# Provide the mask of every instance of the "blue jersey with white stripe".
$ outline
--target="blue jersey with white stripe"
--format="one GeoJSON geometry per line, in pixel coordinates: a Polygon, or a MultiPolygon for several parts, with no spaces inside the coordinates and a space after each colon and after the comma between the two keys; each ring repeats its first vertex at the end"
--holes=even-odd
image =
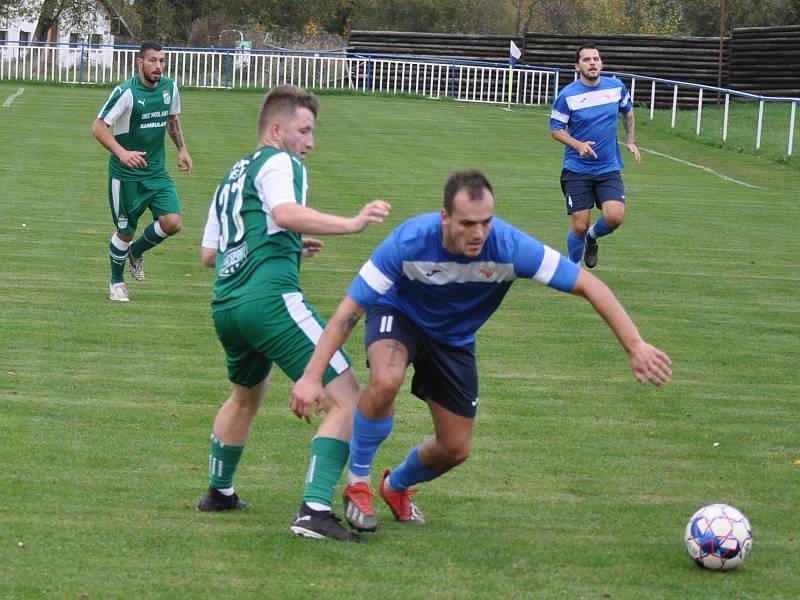
{"type": "Polygon", "coordinates": [[[377,304],[389,305],[402,311],[435,340],[453,346],[465,346],[474,342],[476,332],[499,306],[512,283],[518,278],[530,278],[557,289],[568,292],[572,291],[580,268],[554,250],[498,218],[493,218],[493,226],[479,255],[473,258],[449,253],[443,246],[441,214],[437,212],[415,217],[398,226],[378,248],[360,270],[348,292],[350,298],[365,309],[377,304]]]}
{"type": "Polygon", "coordinates": [[[564,169],[578,173],[597,175],[623,169],[623,162],[617,141],[618,113],[629,113],[633,108],[632,100],[625,85],[619,80],[600,76],[598,85],[594,87],[584,85],[579,79],[563,88],[555,100],[551,113],[549,128],[555,130],[566,129],[573,138],[580,141],[595,141],[593,149],[597,155],[596,159],[591,157],[581,158],[578,152],[570,146],[565,146],[564,169]]]}

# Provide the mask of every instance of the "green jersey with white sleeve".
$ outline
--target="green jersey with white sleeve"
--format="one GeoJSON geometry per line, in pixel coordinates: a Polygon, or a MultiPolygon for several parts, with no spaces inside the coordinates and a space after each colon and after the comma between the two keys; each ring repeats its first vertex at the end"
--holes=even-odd
{"type": "Polygon", "coordinates": [[[210,207],[202,244],[205,248],[217,248],[216,265],[217,276],[212,304],[216,308],[230,308],[253,299],[299,291],[299,271],[302,253],[302,242],[300,234],[280,227],[272,216],[272,210],[280,204],[292,202],[305,206],[308,186],[306,169],[300,158],[284,150],[265,146],[238,161],[217,187],[210,207]]]}
{"type": "Polygon", "coordinates": [[[166,173],[164,139],[169,116],[179,114],[181,110],[177,84],[170,78],[162,76],[155,88],[149,88],[142,83],[140,77],[137,75],[120,84],[113,90],[98,116],[112,128],[116,141],[127,150],[145,152],[146,168],[130,168],[123,164],[115,155],[111,155],[109,163],[109,172],[112,177],[121,180],[141,180],[166,173]]]}

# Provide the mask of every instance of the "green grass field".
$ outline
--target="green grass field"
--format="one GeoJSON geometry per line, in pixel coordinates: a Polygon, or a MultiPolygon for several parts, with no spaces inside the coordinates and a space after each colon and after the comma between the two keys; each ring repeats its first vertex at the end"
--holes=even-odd
{"type": "Polygon", "coordinates": [[[800,127],[797,121],[800,115],[796,114],[792,154],[788,155],[788,147],[791,118],[791,104],[787,102],[767,102],[764,107],[760,148],[756,149],[759,102],[730,101],[727,139],[723,143],[724,115],[724,104],[717,106],[715,96],[704,99],[704,105],[701,115],[701,127],[699,136],[697,132],[697,111],[687,109],[679,110],[672,128],[672,110],[655,110],[653,120],[649,119],[649,109],[643,107],[637,111],[637,124],[640,130],[652,128],[662,133],[667,133],[695,142],[727,150],[742,155],[759,157],[800,170],[800,127]]]}
{"type": "MultiPolygon", "coordinates": [[[[110,89],[26,85],[24,93],[0,111],[0,207],[0,598],[374,598],[796,598],[800,587],[800,446],[797,427],[800,417],[800,264],[796,255],[800,173],[793,168],[694,143],[644,126],[638,136],[645,158],[624,171],[630,208],[623,229],[602,242],[597,274],[613,288],[648,340],[669,352],[674,362],[673,383],[662,389],[636,384],[624,353],[588,303],[529,282],[519,282],[478,338],[481,402],[471,460],[423,488],[416,498],[430,520],[425,528],[405,529],[380,508],[380,529],[359,546],[292,538],[287,528],[300,499],[313,428],[295,419],[286,406],[291,382],[276,374],[237,476],[237,491],[255,507],[244,514],[198,514],[193,507],[206,487],[208,437],[215,412],[228,393],[223,357],[210,321],[211,272],[199,265],[198,247],[211,193],[231,164],[254,147],[260,93],[185,90],[182,120],[196,172],[178,175],[171,143],[167,155],[184,206],[184,231],[146,256],[147,282],[130,281],[132,303],[114,306],[107,300],[108,240],[113,230],[106,198],[106,154],[88,131],[110,89]],[[696,569],[683,549],[683,527],[694,510],[713,502],[731,503],[749,516],[755,534],[753,552],[739,571],[715,574],[696,569]],[[713,170],[703,171],[660,155],[672,156],[713,170]]],[[[380,195],[394,205],[390,221],[355,237],[328,237],[326,250],[303,268],[303,289],[323,315],[330,315],[361,264],[394,225],[419,212],[438,209],[444,179],[455,168],[480,167],[495,185],[498,215],[563,251],[567,224],[558,182],[562,149],[547,133],[547,111],[396,98],[323,95],[315,149],[308,159],[311,206],[350,215],[365,201],[380,195]]],[[[393,466],[432,431],[426,408],[405,391],[398,400],[394,433],[377,455],[376,469],[393,466]]],[[[362,383],[365,379],[362,325],[347,345],[362,383]]],[[[1,83],[0,104],[20,86],[1,83]]]]}

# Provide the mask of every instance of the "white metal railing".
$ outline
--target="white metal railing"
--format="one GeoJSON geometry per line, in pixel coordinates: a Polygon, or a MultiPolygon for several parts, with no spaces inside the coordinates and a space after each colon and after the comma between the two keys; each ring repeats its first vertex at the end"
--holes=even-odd
{"type": "MultiPolygon", "coordinates": [[[[518,66],[512,71],[504,64],[463,61],[429,57],[364,56],[335,52],[296,52],[267,50],[167,48],[167,74],[183,87],[218,88],[266,88],[285,83],[314,88],[359,90],[365,92],[421,94],[436,98],[445,96],[472,102],[544,104],[553,88],[551,81],[554,69],[518,66]]],[[[66,83],[105,84],[122,80],[135,75],[137,47],[78,44],[8,43],[0,48],[0,80],[30,80],[66,83]]]]}
{"type": "MultiPolygon", "coordinates": [[[[360,65],[365,59],[351,57],[343,53],[298,53],[219,49],[169,48],[167,52],[167,75],[174,78],[180,86],[208,88],[269,87],[283,83],[319,88],[354,88],[353,75],[366,70],[360,65]]],[[[8,42],[0,46],[0,80],[21,80],[81,84],[106,84],[121,81],[135,75],[138,47],[58,44],[8,42]]]]}
{"type": "MultiPolygon", "coordinates": [[[[343,52],[310,52],[274,50],[167,48],[167,74],[183,87],[216,88],[269,88],[283,83],[318,89],[347,89],[365,93],[420,94],[434,98],[447,97],[462,101],[501,104],[538,105],[549,103],[560,88],[559,79],[563,72],[576,78],[575,70],[523,65],[511,67],[507,64],[421,56],[348,54],[343,52]]],[[[0,80],[28,80],[80,84],[108,84],[125,80],[135,74],[138,47],[77,44],[7,42],[0,46],[0,80]]],[[[660,85],[661,95],[671,91],[671,127],[675,128],[679,112],[679,89],[697,94],[695,133],[700,136],[703,116],[704,91],[724,95],[722,141],[728,141],[730,97],[759,102],[755,147],[761,148],[765,103],[790,103],[787,154],[792,156],[798,98],[760,96],[730,89],[626,73],[605,73],[628,81],[632,98],[649,86],[649,118],[653,120],[656,103],[656,87],[660,85]]]]}
{"type": "Polygon", "coordinates": [[[506,64],[431,57],[383,55],[349,55],[359,57],[365,62],[366,76],[359,88],[366,92],[401,93],[422,94],[433,98],[450,97],[456,100],[483,103],[537,105],[546,103],[553,88],[552,78],[557,69],[519,65],[512,69],[506,64]]]}

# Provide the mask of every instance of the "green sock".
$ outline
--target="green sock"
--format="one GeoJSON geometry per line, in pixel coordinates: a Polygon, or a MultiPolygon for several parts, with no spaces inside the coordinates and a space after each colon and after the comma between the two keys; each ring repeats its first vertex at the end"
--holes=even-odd
{"type": "Polygon", "coordinates": [[[211,450],[209,458],[209,484],[213,487],[220,489],[233,487],[233,478],[244,450],[245,446],[233,446],[225,444],[212,434],[211,439],[211,450]]]}
{"type": "Polygon", "coordinates": [[[109,254],[111,266],[111,283],[119,283],[124,281],[124,269],[129,249],[129,244],[119,239],[116,235],[111,238],[109,245],[109,254]]]}
{"type": "Polygon", "coordinates": [[[145,229],[142,235],[131,244],[130,251],[136,257],[141,257],[144,252],[151,249],[165,240],[168,236],[163,231],[157,221],[152,221],[145,229]]]}
{"type": "Polygon", "coordinates": [[[303,498],[304,502],[316,502],[332,506],[334,492],[349,457],[349,443],[337,439],[326,437],[315,437],[312,441],[311,450],[312,454],[305,486],[303,498]]]}

